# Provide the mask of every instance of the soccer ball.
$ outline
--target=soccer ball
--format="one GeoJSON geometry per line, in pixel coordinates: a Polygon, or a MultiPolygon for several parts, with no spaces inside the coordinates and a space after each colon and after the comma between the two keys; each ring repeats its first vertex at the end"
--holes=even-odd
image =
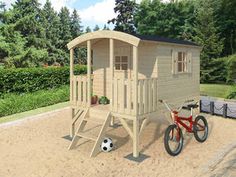
{"type": "Polygon", "coordinates": [[[112,140],[111,138],[105,138],[102,143],[101,146],[101,150],[104,152],[108,152],[112,150],[113,149],[113,145],[112,140]]]}

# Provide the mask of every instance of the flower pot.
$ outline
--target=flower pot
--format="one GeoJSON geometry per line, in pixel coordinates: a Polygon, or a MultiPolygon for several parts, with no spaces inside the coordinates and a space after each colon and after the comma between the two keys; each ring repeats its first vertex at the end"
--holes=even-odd
{"type": "Polygon", "coordinates": [[[97,104],[98,99],[97,95],[95,95],[91,97],[91,104],[97,104]]]}

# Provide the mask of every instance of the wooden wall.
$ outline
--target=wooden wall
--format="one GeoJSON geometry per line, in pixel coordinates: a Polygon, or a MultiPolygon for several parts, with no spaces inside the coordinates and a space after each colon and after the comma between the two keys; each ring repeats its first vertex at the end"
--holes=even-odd
{"type": "MultiPolygon", "coordinates": [[[[189,98],[199,98],[200,91],[199,88],[200,62],[199,58],[200,54],[200,50],[198,48],[186,47],[180,47],[176,45],[163,44],[159,44],[150,42],[145,42],[141,41],[138,50],[139,64],[138,68],[139,72],[139,79],[154,77],[158,77],[158,99],[165,99],[169,100],[169,102],[178,104],[183,100],[189,98]],[[187,51],[192,53],[192,72],[184,74],[172,74],[172,50],[180,50],[187,51]]],[[[93,53],[93,67],[94,79],[93,88],[94,94],[100,96],[104,95],[110,98],[110,82],[111,78],[110,74],[109,55],[109,39],[101,39],[92,45],[93,53]]],[[[130,66],[129,67],[129,78],[133,78],[132,68],[132,46],[126,43],[115,40],[114,43],[114,56],[125,53],[129,53],[130,66]],[[123,52],[120,48],[127,48],[123,52]]],[[[116,75],[116,70],[114,74],[116,75]]]]}

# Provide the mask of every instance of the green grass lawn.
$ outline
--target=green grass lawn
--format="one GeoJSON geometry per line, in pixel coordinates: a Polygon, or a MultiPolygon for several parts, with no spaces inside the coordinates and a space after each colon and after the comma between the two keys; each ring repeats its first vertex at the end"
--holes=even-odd
{"type": "Polygon", "coordinates": [[[201,84],[200,87],[200,91],[201,95],[205,95],[215,97],[226,98],[229,93],[230,93],[233,87],[232,85],[216,84],[201,84]]]}
{"type": "Polygon", "coordinates": [[[0,117],[1,117],[31,110],[59,103],[68,101],[69,99],[69,86],[61,86],[60,88],[56,88],[48,90],[42,90],[31,93],[20,94],[16,94],[12,93],[6,94],[4,96],[0,101],[0,117]]]}

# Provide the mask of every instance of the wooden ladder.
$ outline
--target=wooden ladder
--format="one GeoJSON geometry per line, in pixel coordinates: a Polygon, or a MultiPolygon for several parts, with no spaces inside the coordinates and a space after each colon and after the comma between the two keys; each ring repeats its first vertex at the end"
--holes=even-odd
{"type": "Polygon", "coordinates": [[[94,141],[95,143],[91,152],[90,157],[94,157],[96,155],[100,152],[100,146],[103,140],[105,133],[106,129],[109,125],[111,118],[110,113],[109,111],[106,115],[105,119],[97,119],[92,117],[84,116],[81,121],[76,131],[71,143],[68,148],[69,150],[73,148],[79,138],[85,138],[85,139],[94,141]],[[98,136],[94,136],[87,134],[89,133],[84,133],[83,131],[85,127],[88,122],[94,123],[96,124],[100,124],[102,125],[99,133],[98,136]]]}

